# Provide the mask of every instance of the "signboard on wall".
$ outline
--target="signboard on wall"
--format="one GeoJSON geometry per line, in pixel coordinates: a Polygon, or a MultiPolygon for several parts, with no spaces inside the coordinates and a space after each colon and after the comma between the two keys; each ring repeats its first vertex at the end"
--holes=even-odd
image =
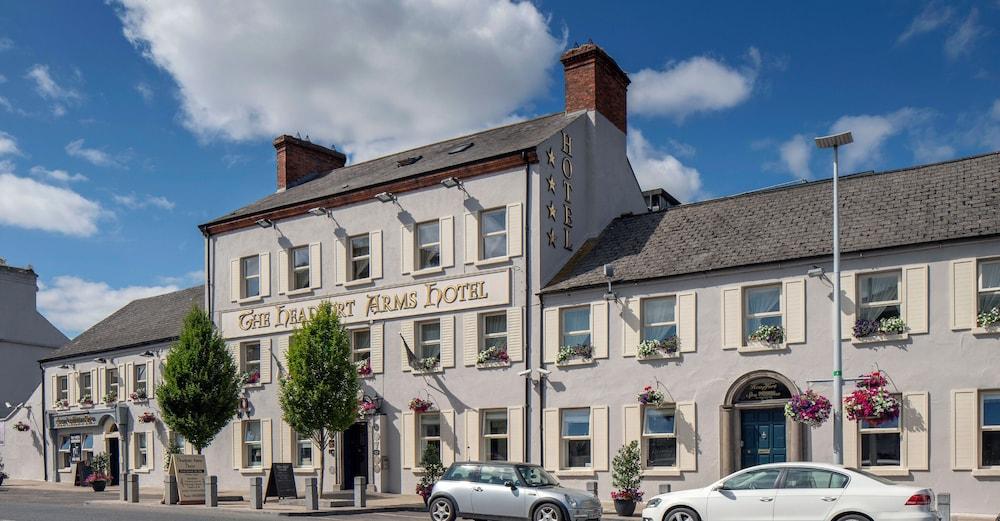
{"type": "Polygon", "coordinates": [[[353,293],[338,296],[224,312],[220,321],[223,337],[231,338],[293,331],[314,314],[320,303],[329,301],[344,324],[399,318],[434,313],[503,305],[510,305],[510,271],[504,270],[459,277],[353,293]]]}
{"type": "Polygon", "coordinates": [[[53,419],[53,426],[55,429],[59,429],[75,427],[86,427],[95,426],[98,424],[98,420],[96,416],[88,414],[73,414],[75,415],[55,416],[53,419]]]}
{"type": "Polygon", "coordinates": [[[737,402],[750,402],[781,399],[790,399],[791,394],[788,388],[776,379],[764,377],[753,380],[746,384],[740,392],[737,398],[737,402]]]}
{"type": "Polygon", "coordinates": [[[171,454],[170,469],[171,473],[176,479],[178,495],[178,503],[183,504],[205,504],[205,482],[206,468],[204,455],[193,455],[171,454]]]}

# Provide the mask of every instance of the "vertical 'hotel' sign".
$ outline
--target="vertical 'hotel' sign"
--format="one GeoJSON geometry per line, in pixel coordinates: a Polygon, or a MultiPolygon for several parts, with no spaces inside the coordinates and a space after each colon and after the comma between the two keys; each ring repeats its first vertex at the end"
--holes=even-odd
{"type": "MultiPolygon", "coordinates": [[[[557,233],[554,226],[550,227],[547,236],[549,246],[554,248],[561,237],[562,246],[567,250],[572,251],[573,247],[571,232],[573,224],[572,199],[572,178],[573,174],[572,151],[572,137],[562,130],[562,144],[561,179],[557,182],[555,174],[550,174],[547,180],[547,189],[557,199],[561,197],[562,201],[558,204],[554,201],[550,201],[547,207],[548,219],[557,223],[560,206],[562,210],[562,234],[557,233]]],[[[549,147],[547,158],[549,166],[556,168],[556,156],[549,147]]]]}

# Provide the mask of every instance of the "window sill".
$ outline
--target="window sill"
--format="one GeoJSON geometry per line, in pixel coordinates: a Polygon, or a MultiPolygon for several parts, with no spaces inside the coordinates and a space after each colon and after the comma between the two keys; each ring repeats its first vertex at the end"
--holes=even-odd
{"type": "Polygon", "coordinates": [[[644,361],[667,360],[679,359],[681,356],[679,349],[677,352],[667,354],[665,353],[659,353],[645,356],[641,355],[636,356],[637,360],[641,362],[644,361]]]}
{"type": "Polygon", "coordinates": [[[72,473],[72,468],[61,468],[57,470],[58,473],[63,474],[67,474],[72,473]]]}
{"type": "Polygon", "coordinates": [[[660,469],[646,469],[642,470],[641,475],[648,478],[663,477],[678,477],[682,475],[682,472],[677,468],[664,468],[660,469]]]}
{"type": "Polygon", "coordinates": [[[293,467],[293,474],[298,475],[312,475],[314,474],[319,470],[313,467],[293,467]]]}
{"type": "Polygon", "coordinates": [[[555,365],[558,367],[566,367],[588,365],[596,365],[596,360],[592,358],[590,359],[574,359],[562,362],[557,362],[555,365]]]}
{"type": "Polygon", "coordinates": [[[306,294],[313,292],[315,288],[311,287],[306,287],[308,288],[304,288],[286,291],[285,294],[286,296],[291,297],[306,294]]]}
{"type": "Polygon", "coordinates": [[[477,369],[485,370],[501,368],[507,368],[511,366],[511,362],[487,362],[485,363],[477,363],[476,366],[477,369]]]}
{"type": "Polygon", "coordinates": [[[907,340],[909,337],[909,333],[904,333],[900,334],[879,334],[861,338],[856,338],[852,337],[851,340],[852,344],[857,345],[875,344],[882,343],[899,342],[907,340]]]}
{"type": "Polygon", "coordinates": [[[265,469],[263,468],[240,468],[239,472],[244,475],[265,474],[265,469]]]}
{"type": "Polygon", "coordinates": [[[148,468],[145,468],[133,469],[132,472],[144,474],[148,474],[150,473],[152,469],[147,467],[148,468]]]}
{"type": "Polygon", "coordinates": [[[862,470],[878,476],[887,477],[906,477],[910,475],[909,469],[901,467],[862,467],[862,470]]]}
{"type": "Polygon", "coordinates": [[[263,296],[258,295],[258,296],[243,298],[237,300],[238,304],[242,305],[250,303],[255,303],[263,301],[263,296]]]}
{"type": "Polygon", "coordinates": [[[343,283],[344,287],[357,287],[372,284],[374,279],[370,277],[368,278],[351,280],[343,283]]]}
{"type": "Polygon", "coordinates": [[[1000,336],[1000,326],[993,326],[984,328],[976,326],[972,330],[972,334],[976,336],[1000,336]]]}
{"type": "Polygon", "coordinates": [[[436,267],[433,267],[416,270],[413,271],[409,274],[414,277],[426,276],[427,275],[438,274],[444,272],[444,268],[440,266],[436,267]]]}
{"type": "Polygon", "coordinates": [[[413,375],[422,375],[443,374],[445,369],[441,368],[437,368],[430,370],[418,370],[414,369],[410,371],[413,375]]]}
{"type": "Polygon", "coordinates": [[[1000,468],[993,467],[991,468],[979,468],[971,470],[974,477],[1000,477],[1000,468]]]}
{"type": "Polygon", "coordinates": [[[147,405],[149,402],[149,398],[144,398],[146,399],[133,399],[127,400],[130,402],[137,405],[147,405]]]}
{"type": "Polygon", "coordinates": [[[744,353],[778,352],[786,351],[788,350],[788,346],[785,342],[774,344],[756,341],[750,341],[744,346],[739,347],[737,352],[744,353]]]}
{"type": "Polygon", "coordinates": [[[253,390],[262,389],[264,388],[264,384],[263,382],[259,382],[259,383],[246,384],[242,387],[245,389],[253,390]]]}
{"type": "Polygon", "coordinates": [[[506,256],[502,257],[498,257],[486,259],[478,260],[473,263],[476,267],[486,267],[506,263],[510,261],[512,257],[506,256]]]}
{"type": "Polygon", "coordinates": [[[597,472],[592,469],[562,469],[564,470],[559,470],[555,473],[557,477],[596,477],[597,472]]]}

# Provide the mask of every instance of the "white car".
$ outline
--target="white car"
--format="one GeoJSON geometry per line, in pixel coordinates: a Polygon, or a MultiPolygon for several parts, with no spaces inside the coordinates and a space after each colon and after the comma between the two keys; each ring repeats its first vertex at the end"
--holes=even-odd
{"type": "Polygon", "coordinates": [[[737,472],[707,487],[658,495],[648,500],[642,514],[642,521],[940,521],[933,492],[927,488],[900,485],[869,473],[826,464],[797,462],[760,465],[737,472]]]}

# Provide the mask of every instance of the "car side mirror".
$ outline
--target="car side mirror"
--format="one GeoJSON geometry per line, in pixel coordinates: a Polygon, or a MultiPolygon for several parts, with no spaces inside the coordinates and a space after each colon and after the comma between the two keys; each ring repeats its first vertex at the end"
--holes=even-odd
{"type": "Polygon", "coordinates": [[[719,483],[721,484],[716,484],[712,486],[710,490],[714,492],[717,491],[726,490],[724,484],[719,483]]]}
{"type": "Polygon", "coordinates": [[[516,484],[512,481],[510,480],[508,480],[504,482],[504,486],[505,486],[511,489],[515,489],[516,488],[516,484]]]}

